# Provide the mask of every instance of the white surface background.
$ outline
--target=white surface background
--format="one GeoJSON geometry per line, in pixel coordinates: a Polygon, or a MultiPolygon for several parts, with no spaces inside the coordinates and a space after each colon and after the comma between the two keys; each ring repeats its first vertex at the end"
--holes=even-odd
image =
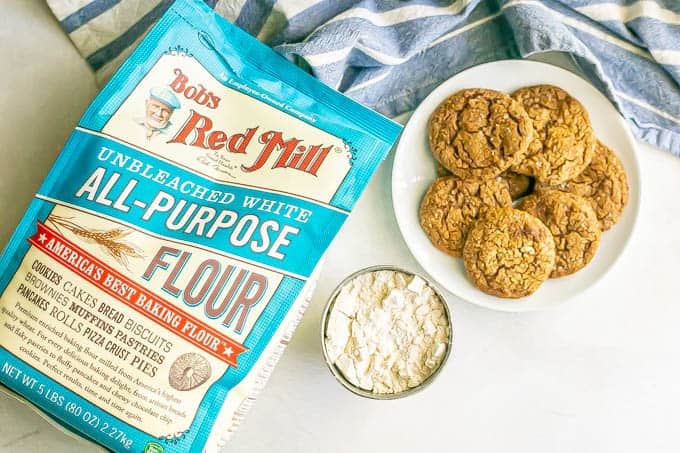
{"type": "MultiPolygon", "coordinates": [[[[412,452],[416,451],[501,452],[680,452],[680,296],[678,291],[680,256],[680,159],[641,143],[638,149],[642,169],[643,199],[636,235],[616,267],[593,290],[547,312],[516,314],[493,312],[449,297],[455,332],[453,355],[437,381],[425,391],[399,401],[368,401],[352,395],[337,384],[325,367],[320,350],[319,319],[325,300],[342,277],[364,266],[395,263],[407,269],[420,270],[401,239],[391,208],[390,187],[391,159],[386,160],[331,248],[313,302],[263,394],[227,448],[229,452],[412,452]]],[[[41,0],[1,0],[0,9],[0,242],[4,245],[68,135],[96,91],[93,77],[41,0]]],[[[98,450],[67,437],[19,402],[0,395],[0,452],[93,452],[98,450]]]]}

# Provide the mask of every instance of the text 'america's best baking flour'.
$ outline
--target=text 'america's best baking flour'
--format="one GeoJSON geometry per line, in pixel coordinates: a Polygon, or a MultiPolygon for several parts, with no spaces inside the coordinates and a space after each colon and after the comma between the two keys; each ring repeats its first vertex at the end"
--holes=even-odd
{"type": "Polygon", "coordinates": [[[320,259],[400,132],[400,127],[326,87],[214,13],[199,0],[177,0],[88,108],[24,216],[0,259],[0,382],[66,429],[118,452],[218,452],[263,386],[306,307],[320,259]]]}

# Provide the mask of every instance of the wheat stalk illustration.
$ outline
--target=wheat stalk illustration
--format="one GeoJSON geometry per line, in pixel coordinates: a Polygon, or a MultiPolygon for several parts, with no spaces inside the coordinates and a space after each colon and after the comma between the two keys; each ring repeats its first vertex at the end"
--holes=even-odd
{"type": "Polygon", "coordinates": [[[54,226],[59,233],[63,235],[61,228],[66,229],[76,236],[87,242],[97,244],[107,254],[113,257],[116,261],[127,269],[129,269],[129,258],[145,258],[140,248],[133,244],[122,240],[132,233],[132,230],[118,227],[110,230],[87,229],[79,225],[72,221],[72,217],[63,217],[55,215],[51,215],[45,220],[54,226]]]}

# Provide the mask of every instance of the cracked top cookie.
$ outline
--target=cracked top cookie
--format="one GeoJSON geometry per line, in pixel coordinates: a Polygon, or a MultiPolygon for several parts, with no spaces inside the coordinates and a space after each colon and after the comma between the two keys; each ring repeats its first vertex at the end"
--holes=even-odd
{"type": "Polygon", "coordinates": [[[615,152],[597,140],[593,158],[590,164],[581,174],[570,180],[555,186],[539,185],[540,189],[552,188],[576,194],[589,200],[599,220],[601,230],[605,231],[611,228],[619,219],[628,201],[629,188],[624,167],[615,152]]]}
{"type": "Polygon", "coordinates": [[[474,180],[463,180],[452,176],[436,179],[428,190],[422,201],[420,209],[420,224],[430,240],[437,248],[450,255],[461,256],[466,235],[470,227],[482,210],[486,208],[507,207],[511,206],[512,202],[507,186],[503,181],[494,178],[482,181],[474,180]]]}
{"type": "Polygon", "coordinates": [[[546,190],[528,197],[523,200],[519,208],[531,214],[541,220],[549,229],[552,234],[555,244],[556,262],[550,277],[555,278],[571,274],[586,266],[594,256],[600,242],[601,234],[600,225],[594,210],[586,199],[577,195],[554,190],[546,190]]]}
{"type": "Polygon", "coordinates": [[[558,184],[575,177],[587,167],[593,155],[595,140],[587,111],[579,102],[562,89],[549,85],[537,85],[516,90],[512,95],[525,109],[532,121],[535,135],[523,160],[513,165],[512,170],[535,177],[539,182],[546,184],[558,184]]]}
{"type": "Polygon", "coordinates": [[[464,247],[463,258],[468,277],[475,286],[487,294],[508,298],[517,298],[531,295],[547,279],[553,269],[555,261],[555,245],[550,231],[540,220],[526,212],[511,208],[487,209],[470,230],[464,247]]]}
{"type": "Polygon", "coordinates": [[[486,89],[465,89],[455,93],[439,105],[430,118],[429,127],[429,141],[434,157],[445,167],[458,177],[484,179],[496,176],[522,159],[533,136],[531,120],[520,104],[504,93],[486,89]]]}

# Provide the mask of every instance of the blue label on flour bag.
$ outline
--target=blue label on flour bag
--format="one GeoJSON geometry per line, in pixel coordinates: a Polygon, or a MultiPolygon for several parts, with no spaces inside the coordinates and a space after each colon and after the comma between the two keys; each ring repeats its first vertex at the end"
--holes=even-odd
{"type": "Polygon", "coordinates": [[[326,87],[214,13],[200,1],[179,0],[174,3],[88,108],[22,219],[0,260],[0,382],[70,431],[113,450],[123,452],[218,452],[263,386],[307,304],[305,294],[312,287],[317,264],[401,130],[399,126],[326,87]]]}

